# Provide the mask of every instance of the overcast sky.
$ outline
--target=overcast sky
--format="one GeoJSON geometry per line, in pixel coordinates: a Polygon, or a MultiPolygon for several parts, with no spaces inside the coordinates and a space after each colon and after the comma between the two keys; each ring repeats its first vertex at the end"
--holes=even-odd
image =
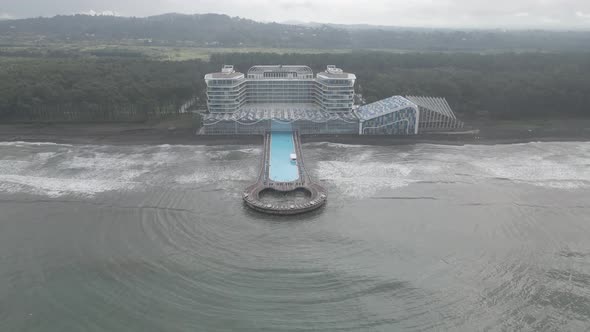
{"type": "Polygon", "coordinates": [[[186,13],[220,13],[254,19],[260,21],[294,21],[355,24],[364,23],[380,25],[437,27],[528,28],[565,29],[577,28],[590,30],[590,0],[366,0],[362,1],[356,0],[0,0],[0,18],[17,18],[79,13],[102,13],[126,16],[148,16],[171,12],[186,13]]]}

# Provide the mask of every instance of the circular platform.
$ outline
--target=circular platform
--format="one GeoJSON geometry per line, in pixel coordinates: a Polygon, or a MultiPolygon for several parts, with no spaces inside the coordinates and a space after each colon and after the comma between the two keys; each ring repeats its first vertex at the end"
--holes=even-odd
{"type": "Polygon", "coordinates": [[[289,186],[287,184],[278,188],[271,186],[262,185],[257,183],[247,189],[243,194],[243,198],[246,205],[257,211],[269,214],[282,215],[295,215],[310,212],[324,206],[327,200],[327,194],[323,187],[313,183],[311,185],[297,186],[289,186]],[[280,192],[287,192],[301,190],[308,191],[309,197],[303,202],[285,202],[278,203],[264,202],[261,198],[261,193],[266,190],[272,190],[280,192]]]}

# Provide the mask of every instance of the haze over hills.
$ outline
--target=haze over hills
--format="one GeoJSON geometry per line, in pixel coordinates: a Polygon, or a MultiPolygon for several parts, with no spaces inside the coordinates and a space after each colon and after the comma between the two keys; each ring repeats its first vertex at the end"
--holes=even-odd
{"type": "Polygon", "coordinates": [[[545,51],[549,52],[572,51],[590,51],[590,32],[579,31],[503,30],[469,30],[393,27],[362,25],[336,25],[332,24],[291,22],[297,24],[263,23],[241,18],[217,14],[203,14],[189,15],[173,13],[142,18],[130,17],[78,15],[6,20],[0,21],[0,37],[4,42],[35,41],[104,41],[141,40],[158,45],[187,45],[199,47],[250,47],[283,48],[358,49],[389,49],[407,51],[459,51],[474,52],[497,51],[545,51]]]}
{"type": "Polygon", "coordinates": [[[341,24],[331,23],[309,22],[302,21],[296,20],[287,20],[289,21],[277,22],[279,23],[289,25],[295,25],[308,27],[315,28],[323,26],[329,26],[331,27],[349,30],[399,30],[416,31],[453,30],[469,31],[470,30],[497,30],[495,29],[466,29],[444,28],[422,27],[408,27],[392,25],[381,25],[359,24],[341,24]]]}

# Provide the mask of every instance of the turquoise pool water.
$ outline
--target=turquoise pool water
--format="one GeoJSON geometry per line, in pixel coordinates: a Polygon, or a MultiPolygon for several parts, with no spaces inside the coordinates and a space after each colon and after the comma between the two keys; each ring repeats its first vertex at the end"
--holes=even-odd
{"type": "Polygon", "coordinates": [[[293,137],[291,132],[272,132],[271,135],[270,158],[270,169],[269,171],[270,179],[277,182],[289,182],[297,180],[299,177],[297,163],[290,161],[290,154],[295,152],[293,137]]]}

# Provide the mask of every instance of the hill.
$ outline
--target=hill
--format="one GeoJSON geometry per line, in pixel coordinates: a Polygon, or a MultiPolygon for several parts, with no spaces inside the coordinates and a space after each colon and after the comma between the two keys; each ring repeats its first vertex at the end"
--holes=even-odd
{"type": "Polygon", "coordinates": [[[574,31],[543,31],[537,30],[523,31],[482,30],[424,29],[369,26],[313,24],[305,25],[270,23],[262,23],[247,19],[215,14],[186,15],[180,14],[166,14],[147,18],[102,16],[75,15],[0,21],[0,38],[5,41],[68,41],[72,42],[87,41],[104,41],[113,42],[131,40],[140,41],[156,45],[186,45],[200,47],[237,47],[355,49],[391,49],[403,51],[470,52],[510,52],[533,51],[555,52],[572,51],[590,51],[590,32],[574,31]]]}
{"type": "Polygon", "coordinates": [[[215,14],[195,15],[166,14],[145,18],[77,15],[71,16],[58,16],[51,18],[37,18],[5,21],[0,23],[0,36],[21,39],[30,38],[69,41],[97,41],[144,40],[157,44],[190,44],[194,46],[222,46],[227,47],[250,46],[273,47],[306,47],[315,48],[324,46],[331,47],[344,47],[350,44],[349,36],[346,31],[328,27],[313,29],[300,26],[271,23],[261,23],[241,18],[215,14]]]}

